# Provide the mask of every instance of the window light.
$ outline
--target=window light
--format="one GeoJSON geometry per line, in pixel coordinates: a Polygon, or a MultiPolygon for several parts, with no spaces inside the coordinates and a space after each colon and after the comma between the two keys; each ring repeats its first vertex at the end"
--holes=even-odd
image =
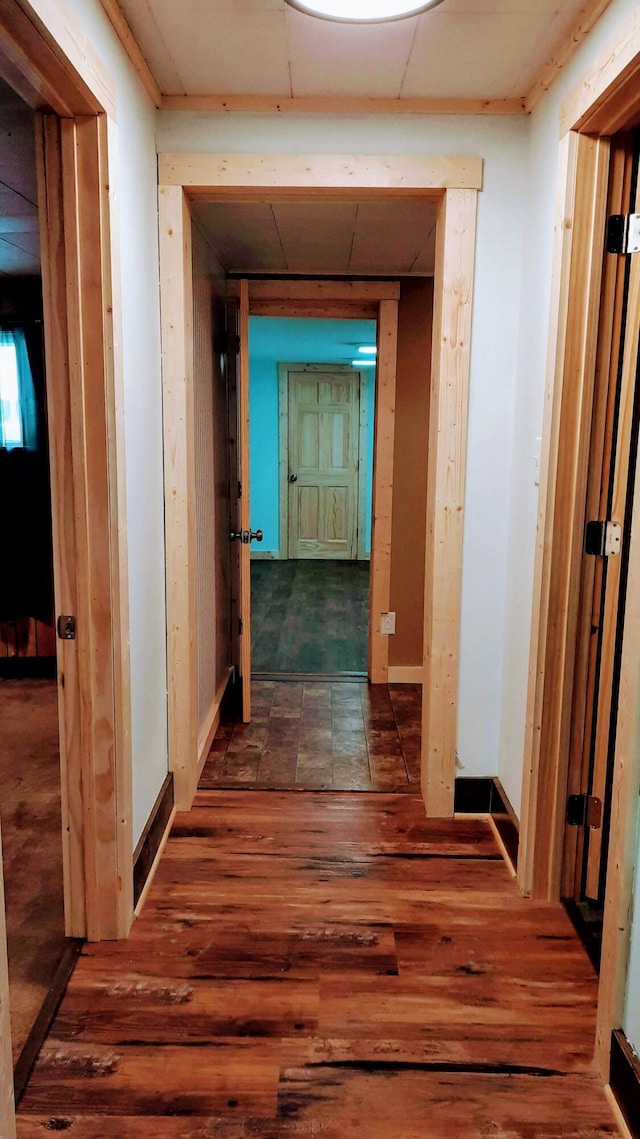
{"type": "Polygon", "coordinates": [[[389,21],[418,15],[440,4],[444,0],[390,0],[286,0],[291,6],[309,15],[335,21],[358,23],[372,23],[389,21]]]}

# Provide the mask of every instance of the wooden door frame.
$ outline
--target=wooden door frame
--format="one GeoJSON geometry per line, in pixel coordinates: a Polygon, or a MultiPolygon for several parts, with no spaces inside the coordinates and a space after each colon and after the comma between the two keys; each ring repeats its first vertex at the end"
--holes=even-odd
{"type": "Polygon", "coordinates": [[[288,397],[288,376],[290,371],[301,373],[332,369],[359,375],[358,486],[356,518],[357,548],[356,554],[357,560],[369,560],[365,552],[364,532],[366,527],[366,488],[362,473],[362,456],[366,449],[367,430],[369,423],[367,414],[368,372],[367,368],[360,370],[345,364],[312,364],[279,362],[278,367],[279,470],[279,545],[278,560],[282,560],[282,535],[287,534],[285,559],[288,555],[289,492],[288,456],[289,430],[288,397]]]}
{"type": "MultiPolygon", "coordinates": [[[[610,158],[610,136],[636,123],[640,116],[640,21],[635,13],[561,106],[560,120],[559,169],[539,505],[524,760],[524,778],[519,882],[524,894],[556,900],[560,895],[568,768],[568,749],[574,670],[589,439],[595,374],[598,321],[610,158]]],[[[624,630],[609,853],[595,1056],[603,1078],[608,1078],[611,1031],[622,1024],[627,959],[630,936],[640,759],[637,738],[640,667],[640,585],[637,568],[640,557],[640,462],[635,471],[636,493],[631,521],[631,557],[624,630]]]]}
{"type": "Polygon", "coordinates": [[[120,294],[116,178],[117,133],[114,85],[85,34],[61,5],[47,0],[6,0],[0,12],[2,39],[0,74],[34,110],[42,113],[37,120],[37,150],[52,497],[55,611],[77,617],[77,640],[58,642],[58,675],[66,935],[97,940],[127,936],[133,916],[132,771],[130,729],[129,633],[120,294]]]}
{"type": "MultiPolygon", "coordinates": [[[[400,156],[188,154],[159,154],[159,202],[165,443],[169,656],[169,766],[178,775],[176,793],[179,807],[190,807],[196,787],[198,769],[195,635],[195,591],[189,581],[196,563],[195,519],[189,489],[196,482],[193,436],[193,385],[190,289],[191,266],[189,202],[237,199],[383,200],[409,196],[438,205],[427,503],[427,549],[425,565],[425,612],[422,756],[422,787],[428,816],[451,817],[454,807],[463,527],[470,345],[478,192],[482,186],[482,158],[400,156]]],[[[378,384],[387,368],[394,334],[390,301],[380,301],[381,318],[386,330],[378,348],[378,384]]],[[[393,448],[386,446],[390,477],[380,480],[373,516],[382,518],[391,504],[393,448]]],[[[393,396],[387,385],[384,398],[393,412],[393,396]]],[[[390,572],[390,546],[386,560],[390,572]]]]}

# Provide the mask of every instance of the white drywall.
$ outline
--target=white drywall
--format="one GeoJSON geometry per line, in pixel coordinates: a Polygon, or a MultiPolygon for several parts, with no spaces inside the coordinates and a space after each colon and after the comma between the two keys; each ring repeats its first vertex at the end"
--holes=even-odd
{"type": "Polygon", "coordinates": [[[229,115],[158,112],[158,147],[159,151],[231,152],[480,155],[485,159],[485,180],[479,203],[475,314],[473,326],[467,492],[464,544],[462,662],[460,682],[459,753],[466,774],[497,774],[505,610],[507,533],[515,376],[518,341],[519,296],[522,267],[522,232],[528,124],[524,118],[492,118],[397,116],[330,117],[285,115],[229,115]]]}
{"type": "Polygon", "coordinates": [[[554,216],[557,179],[558,130],[560,104],[636,6],[633,0],[612,0],[610,7],[531,117],[529,155],[526,176],[525,246],[517,389],[514,429],[513,463],[510,478],[512,490],[510,513],[505,636],[499,776],[518,814],[520,807],[525,718],[532,603],[533,570],[538,494],[534,472],[534,457],[542,431],[543,402],[549,322],[554,216]]]}
{"type": "Polygon", "coordinates": [[[67,0],[68,8],[86,32],[115,83],[117,96],[119,166],[116,174],[119,203],[122,278],[128,544],[129,564],[134,827],[134,844],[145,825],[167,771],[166,628],[162,429],[157,206],[157,167],[155,147],[155,111],[127,59],[98,0],[67,0]]]}

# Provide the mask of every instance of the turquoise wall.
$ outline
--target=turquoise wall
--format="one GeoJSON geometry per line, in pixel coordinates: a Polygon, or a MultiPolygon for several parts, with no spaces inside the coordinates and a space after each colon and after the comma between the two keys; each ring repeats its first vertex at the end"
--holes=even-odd
{"type": "MultiPolygon", "coordinates": [[[[328,363],[347,364],[357,357],[357,346],[376,344],[376,322],[364,320],[340,320],[252,317],[249,323],[251,528],[264,530],[264,542],[253,551],[279,552],[279,450],[278,363],[328,363]]],[[[368,384],[369,402],[369,440],[365,466],[367,485],[367,532],[365,538],[365,550],[370,553],[372,466],[373,444],[375,369],[369,369],[372,381],[368,384]]]]}

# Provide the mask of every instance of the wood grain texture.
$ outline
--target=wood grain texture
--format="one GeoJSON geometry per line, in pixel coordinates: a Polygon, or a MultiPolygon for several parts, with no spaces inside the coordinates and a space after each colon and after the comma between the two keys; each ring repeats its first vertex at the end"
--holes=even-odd
{"type": "Polygon", "coordinates": [[[610,5],[611,0],[586,0],[578,21],[569,34],[558,46],[553,56],[537,79],[527,96],[525,103],[525,113],[531,114],[562,72],[597,22],[610,5]]]}
{"type": "Polygon", "coordinates": [[[197,560],[195,446],[193,372],[193,284],[191,220],[188,205],[180,188],[161,186],[159,191],[164,450],[165,462],[165,515],[167,571],[167,668],[171,681],[168,699],[169,765],[174,774],[176,803],[182,810],[190,806],[196,789],[198,732],[198,664],[196,634],[197,628],[197,560]]]}
{"type": "Polygon", "coordinates": [[[212,95],[163,95],[161,109],[179,111],[183,110],[216,112],[279,113],[358,114],[436,114],[521,115],[525,113],[525,99],[419,98],[371,98],[319,96],[315,97],[296,96],[230,95],[212,95]]]}
{"type": "Polygon", "coordinates": [[[342,198],[352,192],[359,196],[364,188],[378,196],[393,191],[406,194],[432,191],[437,198],[445,188],[481,189],[483,162],[481,158],[394,156],[302,155],[178,154],[159,154],[159,183],[169,186],[183,186],[191,197],[214,200],[216,192],[226,198],[238,194],[263,196],[266,189],[303,196],[305,191],[320,197],[339,189],[342,198]]]}
{"type": "MultiPolygon", "coordinates": [[[[271,302],[281,304],[285,302],[296,304],[303,302],[321,304],[340,302],[350,304],[377,304],[382,300],[398,300],[400,295],[400,287],[398,283],[390,281],[354,281],[329,279],[321,280],[291,280],[279,279],[252,280],[248,281],[250,310],[253,316],[256,304],[271,302]]],[[[227,284],[227,294],[230,298],[239,297],[241,282],[231,279],[227,284]]]]}
{"type": "Polygon", "coordinates": [[[636,117],[640,99],[638,92],[637,78],[640,71],[640,14],[636,8],[584,75],[579,83],[562,103],[560,114],[560,136],[571,130],[587,131],[599,135],[609,135],[631,126],[636,117]]]}
{"type": "Polygon", "coordinates": [[[449,190],[442,202],[437,231],[434,303],[426,515],[426,554],[424,588],[424,662],[422,748],[423,792],[428,815],[452,815],[454,791],[461,592],[463,520],[471,325],[474,274],[477,195],[473,190],[449,190]]]}
{"type": "Polygon", "coordinates": [[[395,428],[395,403],[398,323],[398,300],[381,300],[378,313],[374,440],[369,625],[369,679],[374,684],[386,684],[388,677],[389,637],[381,634],[382,614],[389,611],[391,592],[391,548],[393,505],[393,475],[395,428]]]}
{"type": "Polygon", "coordinates": [[[345,1139],[365,1134],[376,1139],[503,1135],[573,1139],[619,1134],[601,1085],[590,1070],[597,981],[561,907],[523,900],[499,854],[486,821],[428,820],[420,796],[200,792],[190,814],[179,814],[144,910],[127,941],[85,947],[19,1110],[19,1136],[28,1139],[60,1129],[84,1139],[163,1136],[192,1139],[319,1134],[345,1139]]]}
{"type": "Polygon", "coordinates": [[[102,5],[139,79],[156,108],[160,108],[162,104],[162,95],[147,63],[117,0],[101,0],[102,5]]]}

